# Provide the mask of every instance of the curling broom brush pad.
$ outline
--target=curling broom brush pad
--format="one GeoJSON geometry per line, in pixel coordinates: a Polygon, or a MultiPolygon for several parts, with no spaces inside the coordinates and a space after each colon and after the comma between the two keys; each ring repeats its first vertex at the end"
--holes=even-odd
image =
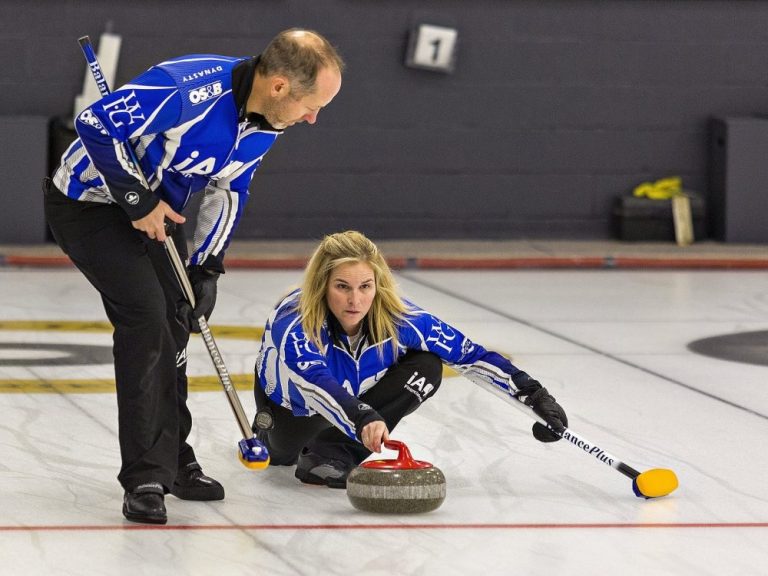
{"type": "Polygon", "coordinates": [[[633,482],[633,488],[636,494],[641,497],[652,498],[666,496],[675,490],[678,486],[678,480],[674,472],[668,469],[651,469],[640,474],[633,482]]]}

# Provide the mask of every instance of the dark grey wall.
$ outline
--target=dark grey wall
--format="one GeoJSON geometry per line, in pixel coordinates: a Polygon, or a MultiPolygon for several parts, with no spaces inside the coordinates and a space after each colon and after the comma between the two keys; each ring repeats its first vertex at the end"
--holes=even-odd
{"type": "Polygon", "coordinates": [[[41,185],[41,176],[47,169],[48,118],[44,116],[0,116],[0,133],[2,137],[2,146],[0,146],[0,170],[3,176],[2,195],[2,209],[0,209],[0,243],[36,244],[46,241],[41,185]],[[34,149],[36,153],[29,153],[28,148],[34,149]],[[24,143],[25,147],[17,146],[20,142],[24,143]]]}
{"type": "Polygon", "coordinates": [[[160,59],[189,52],[257,53],[276,31],[293,26],[313,27],[326,34],[345,56],[348,66],[341,93],[313,126],[293,127],[278,141],[254,179],[251,198],[238,237],[310,237],[352,226],[377,237],[609,237],[612,200],[645,180],[680,174],[687,188],[707,191],[708,118],[715,116],[764,114],[768,108],[768,1],[714,0],[377,0],[97,1],[0,1],[0,114],[66,116],[83,82],[84,64],[75,39],[88,33],[95,41],[110,20],[123,41],[117,81],[124,81],[160,59]],[[419,19],[454,25],[459,33],[456,69],[452,76],[403,67],[409,26],[419,19]]]}

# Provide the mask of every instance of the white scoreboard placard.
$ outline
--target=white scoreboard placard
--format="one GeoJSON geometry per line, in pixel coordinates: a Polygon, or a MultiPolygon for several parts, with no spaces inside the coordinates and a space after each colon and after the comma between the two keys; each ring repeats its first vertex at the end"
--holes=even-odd
{"type": "Polygon", "coordinates": [[[406,59],[406,66],[449,73],[453,71],[458,33],[456,29],[449,27],[431,24],[422,23],[416,25],[411,31],[406,59]]]}

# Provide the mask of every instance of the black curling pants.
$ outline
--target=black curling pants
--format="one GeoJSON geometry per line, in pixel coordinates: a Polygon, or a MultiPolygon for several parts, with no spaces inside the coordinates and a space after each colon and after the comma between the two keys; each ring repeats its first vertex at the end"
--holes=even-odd
{"type": "MultiPolygon", "coordinates": [[[[100,294],[107,315],[113,327],[113,349],[118,408],[119,440],[122,464],[118,479],[124,489],[131,490],[144,483],[159,482],[168,490],[172,485],[178,468],[196,460],[194,453],[186,441],[191,428],[191,415],[187,407],[186,349],[189,333],[176,319],[176,309],[183,296],[163,244],[134,229],[126,213],[118,205],[70,200],[56,189],[49,179],[44,179],[44,189],[46,218],[57,243],[100,294]]],[[[187,250],[182,227],[177,226],[173,239],[182,258],[186,261],[187,250]]]]}
{"type": "MultiPolygon", "coordinates": [[[[294,416],[290,410],[277,405],[260,392],[261,386],[257,375],[255,386],[256,407],[260,409],[266,404],[273,411],[274,427],[267,431],[260,431],[259,438],[266,436],[266,442],[269,448],[271,463],[277,465],[291,465],[296,463],[300,451],[305,448],[325,458],[340,460],[357,465],[372,453],[359,442],[351,439],[322,416],[300,417],[294,416]]],[[[390,433],[403,417],[413,412],[436,392],[442,380],[442,362],[435,354],[422,351],[409,351],[397,364],[393,365],[375,386],[360,396],[361,400],[375,409],[384,418],[390,433]],[[413,382],[420,382],[415,387],[413,382]]],[[[258,432],[254,424],[254,432],[258,432]]]]}

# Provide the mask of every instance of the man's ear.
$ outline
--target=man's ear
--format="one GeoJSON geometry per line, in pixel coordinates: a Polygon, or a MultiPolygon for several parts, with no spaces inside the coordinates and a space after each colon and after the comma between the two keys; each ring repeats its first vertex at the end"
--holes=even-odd
{"type": "Polygon", "coordinates": [[[277,75],[272,77],[270,84],[270,91],[273,98],[281,99],[289,95],[291,91],[290,81],[285,76],[277,75]]]}

